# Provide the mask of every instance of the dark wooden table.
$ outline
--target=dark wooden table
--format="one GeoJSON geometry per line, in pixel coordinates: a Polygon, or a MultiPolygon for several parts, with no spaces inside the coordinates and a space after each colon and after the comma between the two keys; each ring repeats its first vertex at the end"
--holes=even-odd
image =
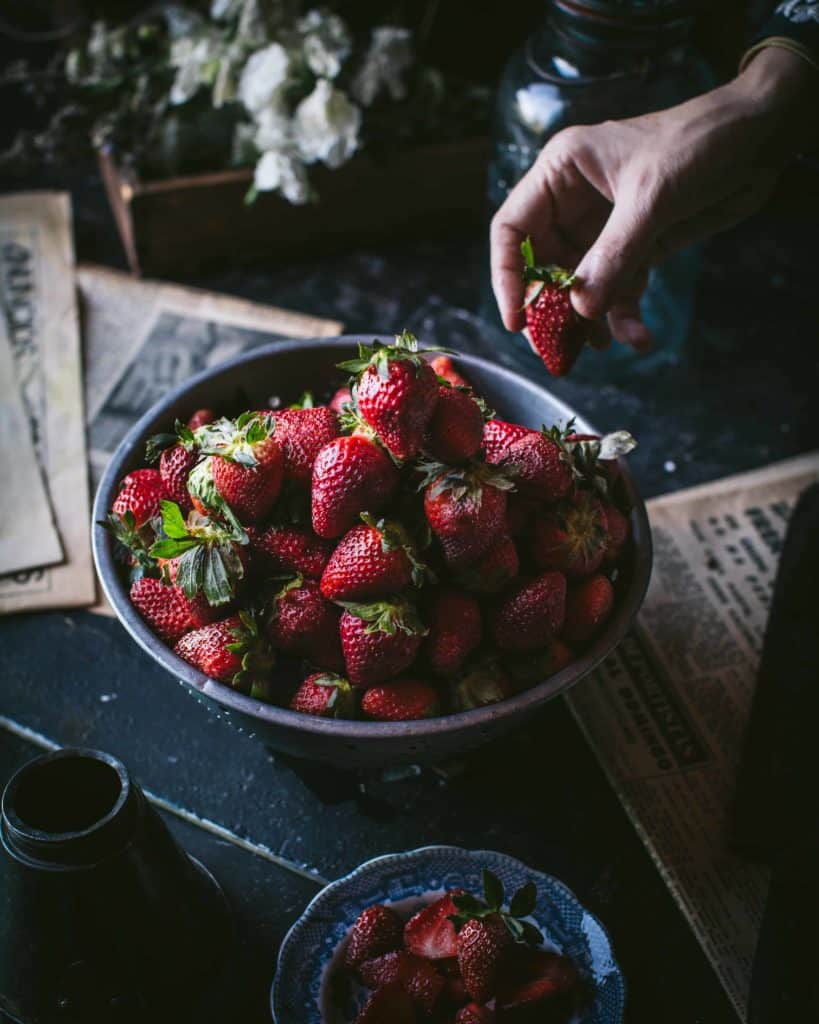
{"type": "MultiPolygon", "coordinates": [[[[608,927],[628,982],[628,1024],[732,1024],[734,1015],[710,968],[561,700],[553,701],[515,737],[462,762],[363,779],[285,760],[213,718],[135,646],[117,622],[80,611],[9,617],[0,623],[0,783],[25,761],[56,744],[99,747],[120,756],[157,802],[179,840],[220,878],[232,905],[244,954],[232,1019],[250,1024],[268,1021],[267,996],[279,942],[320,886],[376,854],[438,842],[503,850],[563,879],[608,927]]],[[[555,389],[602,428],[629,427],[642,441],[631,461],[646,497],[753,467],[817,446],[816,417],[809,400],[816,392],[816,295],[811,226],[758,219],[708,247],[690,358],[675,371],[637,377],[626,387],[561,381],[555,389]]],[[[427,342],[494,354],[511,343],[476,318],[485,247],[476,239],[381,247],[273,270],[217,272],[195,284],[342,319],[349,331],[389,331],[408,326],[427,342]]],[[[120,258],[98,193],[83,186],[77,194],[77,241],[81,258],[117,263],[120,258]]]]}

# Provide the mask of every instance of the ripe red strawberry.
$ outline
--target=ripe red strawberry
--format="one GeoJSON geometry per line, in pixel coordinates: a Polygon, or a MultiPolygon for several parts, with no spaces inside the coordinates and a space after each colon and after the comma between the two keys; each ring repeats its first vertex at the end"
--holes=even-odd
{"type": "Polygon", "coordinates": [[[519,559],[515,544],[508,535],[502,534],[478,560],[459,574],[456,580],[468,591],[480,594],[490,594],[500,592],[519,572],[519,559]]]}
{"type": "Polygon", "coordinates": [[[352,688],[347,680],[330,673],[314,673],[304,680],[292,698],[289,707],[293,710],[319,717],[347,719],[355,717],[357,706],[357,699],[352,688]]]}
{"type": "Polygon", "coordinates": [[[300,574],[307,578],[319,579],[332,552],[332,546],[330,542],[315,535],[309,527],[293,525],[272,525],[263,530],[248,529],[252,549],[260,555],[267,569],[274,572],[291,572],[300,574]]]}
{"type": "Polygon", "coordinates": [[[345,411],[345,407],[352,405],[352,396],[350,388],[345,386],[338,389],[332,397],[329,403],[329,408],[338,414],[340,414],[345,411]]]}
{"type": "Polygon", "coordinates": [[[297,576],[285,584],[275,596],[272,603],[267,628],[268,635],[275,647],[289,654],[304,657],[320,667],[335,670],[343,669],[343,660],[339,635],[339,609],[322,597],[318,581],[297,576]]]}
{"type": "Polygon", "coordinates": [[[515,585],[502,596],[495,610],[493,625],[494,638],[498,647],[505,651],[532,651],[544,646],[561,631],[565,614],[566,578],[561,572],[547,571],[535,578],[515,585]]]}
{"type": "Polygon", "coordinates": [[[611,504],[603,504],[603,512],[606,535],[606,552],[602,563],[608,568],[612,568],[619,559],[630,534],[630,521],[621,511],[611,504]]]}
{"type": "Polygon", "coordinates": [[[457,463],[465,461],[476,455],[482,444],[484,422],[483,411],[469,391],[441,384],[438,389],[438,400],[428,427],[425,444],[426,449],[436,458],[446,463],[457,463]]]}
{"type": "Polygon", "coordinates": [[[187,487],[188,476],[198,459],[198,454],[195,449],[190,450],[179,443],[166,449],[162,452],[159,462],[159,470],[166,496],[178,505],[186,514],[193,506],[187,487]]]}
{"type": "Polygon", "coordinates": [[[458,372],[451,359],[448,355],[443,354],[435,357],[430,361],[430,365],[437,376],[447,382],[454,387],[466,387],[471,388],[470,382],[458,372]]]}
{"type": "Polygon", "coordinates": [[[259,632],[256,622],[248,612],[241,613],[203,627],[186,634],[178,640],[174,648],[176,654],[210,677],[257,698],[266,699],[270,694],[270,676],[274,663],[273,655],[268,645],[259,632]]]}
{"type": "Polygon", "coordinates": [[[475,667],[456,683],[452,690],[452,706],[455,711],[464,711],[486,706],[505,700],[513,694],[512,682],[506,672],[492,659],[475,667]]]}
{"type": "Polygon", "coordinates": [[[555,437],[542,432],[531,432],[510,444],[501,464],[514,470],[514,480],[521,494],[527,497],[544,501],[555,501],[566,495],[572,486],[573,476],[571,467],[555,437]]]}
{"type": "Polygon", "coordinates": [[[356,1018],[354,1024],[416,1024],[416,1014],[413,1001],[400,982],[395,981],[375,991],[356,1018]]]}
{"type": "Polygon", "coordinates": [[[506,493],[513,485],[505,476],[485,466],[477,464],[461,469],[447,469],[439,463],[426,463],[423,468],[429,482],[424,491],[424,509],[427,521],[441,544],[447,565],[453,569],[459,569],[475,561],[488,550],[505,525],[506,493]]]}
{"type": "Polygon", "coordinates": [[[337,413],[325,406],[318,407],[290,408],[272,413],[274,425],[274,437],[283,451],[285,476],[303,483],[311,482],[313,465],[317,454],[324,445],[338,436],[340,429],[337,413]]]}
{"type": "Polygon", "coordinates": [[[523,690],[541,682],[560,671],[573,661],[575,656],[573,652],[561,639],[556,637],[541,650],[534,652],[528,652],[511,659],[507,658],[505,662],[514,680],[516,690],[523,690]]]}
{"type": "Polygon", "coordinates": [[[461,1008],[456,1015],[454,1024],[495,1024],[495,1013],[487,1006],[479,1005],[478,1003],[472,1002],[461,1008]]]}
{"type": "Polygon", "coordinates": [[[403,922],[395,910],[382,904],[374,904],[361,912],[352,927],[345,948],[344,961],[346,968],[356,969],[363,963],[401,948],[403,935],[403,922]]]}
{"type": "Polygon", "coordinates": [[[216,419],[215,413],[210,408],[201,408],[194,412],[187,422],[187,426],[191,431],[195,431],[200,427],[210,424],[216,419]]]}
{"type": "Polygon", "coordinates": [[[416,679],[405,678],[388,681],[371,687],[364,692],[361,703],[362,712],[369,718],[379,721],[406,721],[434,717],[439,713],[439,699],[436,689],[427,683],[416,679]]]}
{"type": "Polygon", "coordinates": [[[435,596],[429,610],[429,632],[426,642],[426,651],[432,671],[438,675],[453,675],[458,671],[471,652],[481,643],[482,627],[480,606],[473,597],[451,588],[442,588],[435,596]]]}
{"type": "Polygon", "coordinates": [[[609,580],[604,575],[596,575],[569,588],[566,600],[566,615],[562,634],[566,641],[576,650],[583,650],[590,642],[598,631],[610,617],[614,606],[614,590],[609,580]]]}
{"type": "Polygon", "coordinates": [[[188,487],[194,506],[201,512],[211,512],[242,523],[253,524],[265,517],[275,502],[281,489],[284,463],[281,448],[272,436],[269,417],[256,413],[245,413],[235,421],[219,420],[199,430],[196,441],[201,453],[210,456],[197,465],[188,478],[188,487]]]}
{"type": "Polygon", "coordinates": [[[341,641],[348,678],[354,686],[369,687],[395,676],[410,667],[415,658],[426,630],[413,607],[406,601],[360,604],[340,602],[345,609],[339,624],[341,641]]]}
{"type": "Polygon", "coordinates": [[[462,978],[471,997],[479,1003],[485,1003],[494,996],[499,970],[505,954],[514,941],[505,921],[499,913],[471,919],[462,926],[457,937],[458,961],[462,978]]]}
{"type": "Polygon", "coordinates": [[[158,578],[144,577],[135,581],[130,588],[130,600],[139,613],[159,637],[169,643],[174,643],[186,633],[205,625],[215,619],[219,612],[211,608],[204,596],[189,600],[179,587],[165,583],[158,578]]]}
{"type": "Polygon", "coordinates": [[[535,562],[540,568],[559,569],[571,578],[581,578],[589,576],[599,567],[606,552],[608,540],[605,514],[601,503],[592,493],[580,491],[546,512],[536,521],[533,542],[533,554],[535,562]]]}
{"type": "Polygon", "coordinates": [[[417,956],[437,961],[457,957],[457,935],[454,924],[450,918],[459,912],[453,898],[464,895],[464,889],[454,889],[416,913],[405,925],[403,935],[404,945],[407,950],[417,956]]]}
{"type": "Polygon", "coordinates": [[[537,266],[531,241],[528,237],[521,246],[525,264],[523,275],[526,286],[525,311],[530,345],[552,375],[563,376],[569,372],[579,356],[586,342],[596,338],[595,324],[580,317],[575,311],[570,300],[570,289],[575,279],[573,274],[554,265],[537,266]]]}
{"type": "Polygon", "coordinates": [[[384,449],[374,441],[366,437],[355,435],[346,437],[339,437],[325,445],[318,454],[313,467],[312,486],[312,521],[315,532],[321,537],[330,538],[338,537],[357,523],[362,512],[375,513],[390,500],[398,486],[399,480],[398,470],[384,449]]]}
{"type": "Polygon", "coordinates": [[[445,981],[429,960],[421,958],[403,950],[397,950],[361,964],[358,971],[362,983],[372,989],[378,989],[393,982],[399,982],[411,997],[418,1009],[425,1013],[431,1013],[444,989],[445,981]]]}
{"type": "Polygon", "coordinates": [[[536,432],[524,426],[493,418],[486,422],[483,429],[482,448],[485,460],[489,465],[497,465],[505,458],[511,445],[515,442],[528,435],[536,432]]]}
{"type": "Polygon", "coordinates": [[[401,525],[394,521],[378,520],[364,512],[361,517],[364,522],[352,528],[341,540],[327,563],[321,578],[321,589],[324,596],[331,600],[362,600],[386,597],[402,590],[414,582],[419,586],[424,580],[424,567],[417,560],[410,538],[401,525]]]}
{"type": "Polygon", "coordinates": [[[496,1009],[498,1024],[527,1024],[535,1021],[553,1024],[567,1024],[578,1008],[579,996],[579,978],[577,970],[570,959],[550,951],[516,948],[514,957],[509,959],[497,988],[496,1009]]]}
{"type": "Polygon", "coordinates": [[[390,347],[375,341],[369,351],[365,345],[359,345],[359,358],[340,364],[340,368],[359,375],[357,390],[357,404],[361,415],[396,459],[407,460],[418,453],[438,399],[438,385],[435,372],[419,353],[417,340],[405,330],[390,347]]]}
{"type": "Polygon", "coordinates": [[[165,497],[165,490],[160,473],[157,469],[148,468],[131,471],[123,480],[121,488],[112,506],[112,511],[121,518],[128,512],[132,513],[135,527],[138,529],[160,514],[160,501],[165,497]]]}

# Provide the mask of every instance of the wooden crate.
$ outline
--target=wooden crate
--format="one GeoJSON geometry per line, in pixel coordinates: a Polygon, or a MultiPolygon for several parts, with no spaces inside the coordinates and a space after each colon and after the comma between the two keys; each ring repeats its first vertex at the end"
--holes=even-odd
{"type": "Polygon", "coordinates": [[[104,182],[130,268],[134,274],[162,275],[287,258],[319,248],[322,252],[372,242],[423,236],[431,237],[460,230],[480,231],[484,219],[489,142],[483,137],[452,143],[420,147],[380,160],[363,153],[338,169],[315,168],[311,177],[320,197],[318,202],[296,207],[275,194],[261,194],[251,206],[243,202],[253,177],[249,170],[236,170],[144,182],[136,181],[123,174],[110,150],[99,155],[104,182]]]}

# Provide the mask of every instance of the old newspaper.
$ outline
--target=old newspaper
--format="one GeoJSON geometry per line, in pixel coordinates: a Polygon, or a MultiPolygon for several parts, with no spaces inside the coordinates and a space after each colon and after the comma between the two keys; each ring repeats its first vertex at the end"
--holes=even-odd
{"type": "Polygon", "coordinates": [[[13,356],[16,384],[27,415],[32,441],[65,557],[58,565],[47,566],[52,557],[34,567],[0,577],[0,613],[35,608],[87,605],[96,594],[88,533],[89,503],[82,395],[80,340],[75,295],[70,201],[66,194],[42,192],[0,197],[0,306],[13,356]]]}
{"type": "Polygon", "coordinates": [[[741,1019],[745,1018],[752,962],[768,884],[767,871],[733,856],[726,850],[724,835],[780,551],[790,513],[801,491],[819,477],[819,452],[650,501],[649,510],[655,553],[652,580],[635,628],[598,671],[578,685],[566,699],[681,909],[695,933],[741,1019]]]}

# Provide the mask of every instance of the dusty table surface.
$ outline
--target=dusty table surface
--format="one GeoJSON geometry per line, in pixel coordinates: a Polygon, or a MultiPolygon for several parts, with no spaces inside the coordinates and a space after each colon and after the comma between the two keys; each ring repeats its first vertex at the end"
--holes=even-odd
{"type": "MultiPolygon", "coordinates": [[[[85,612],[8,617],[0,623],[3,669],[0,691],[0,781],[51,744],[98,747],[119,756],[160,805],[178,839],[220,878],[236,915],[244,977],[237,977],[233,1019],[253,1024],[269,1020],[267,997],[281,937],[322,885],[377,854],[439,842],[505,851],[563,879],[607,926],[627,979],[629,1024],[729,1024],[736,1018],[693,937],[561,700],[550,703],[515,737],[457,763],[364,779],[284,759],[216,720],[134,645],[117,622],[85,612]]],[[[631,461],[645,497],[694,484],[817,447],[816,417],[809,400],[817,392],[816,299],[809,225],[786,225],[759,218],[709,245],[696,306],[692,351],[679,367],[636,377],[624,388],[599,383],[557,382],[553,389],[604,430],[627,426],[642,442],[631,461]]],[[[425,341],[505,359],[513,351],[509,337],[484,325],[477,315],[485,245],[477,231],[474,239],[386,246],[279,268],[215,273],[189,283],[343,320],[349,332],[387,332],[408,326],[425,341]]],[[[122,264],[106,211],[94,187],[82,186],[75,197],[78,251],[81,259],[122,264]]]]}

